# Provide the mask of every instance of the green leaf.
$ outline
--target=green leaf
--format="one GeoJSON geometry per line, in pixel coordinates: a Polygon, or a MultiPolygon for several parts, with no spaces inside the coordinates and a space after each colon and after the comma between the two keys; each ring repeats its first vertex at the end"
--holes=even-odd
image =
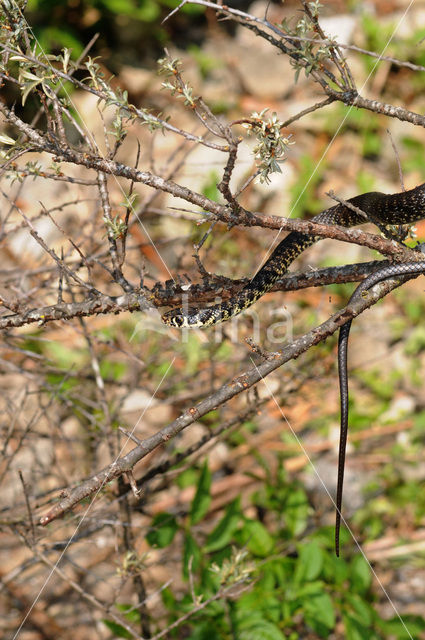
{"type": "Polygon", "coordinates": [[[419,638],[425,631],[425,620],[423,616],[409,615],[399,617],[395,617],[389,620],[377,619],[377,626],[384,631],[387,637],[393,636],[399,640],[411,640],[412,637],[419,638]]]}
{"type": "Polygon", "coordinates": [[[211,500],[210,492],[211,482],[211,473],[208,467],[207,461],[205,461],[200,475],[195,495],[191,507],[190,518],[192,524],[197,524],[204,517],[208,510],[211,500]]]}
{"type": "MultiPolygon", "coordinates": [[[[188,4],[181,6],[180,0],[162,0],[162,4],[169,7],[173,9],[180,5],[180,10],[182,13],[186,13],[189,15],[198,15],[205,12],[205,8],[201,6],[197,5],[192,5],[188,4]]],[[[419,40],[422,38],[418,38],[418,42],[419,40]]]]}
{"type": "Polygon", "coordinates": [[[290,533],[291,537],[295,537],[302,533],[306,527],[309,509],[308,501],[304,489],[298,488],[290,492],[287,499],[285,507],[285,520],[286,526],[290,533]]]}
{"type": "Polygon", "coordinates": [[[169,587],[165,587],[165,588],[161,590],[161,598],[164,605],[170,612],[178,610],[181,604],[177,602],[175,597],[173,593],[169,587]]]}
{"type": "Polygon", "coordinates": [[[198,474],[194,468],[189,468],[183,470],[179,475],[176,480],[177,484],[180,489],[184,489],[189,486],[195,486],[197,482],[198,478],[198,474]]]}
{"type": "Polygon", "coordinates": [[[237,636],[238,640],[285,640],[285,637],[276,625],[264,619],[255,624],[255,626],[240,631],[237,636]]]}
{"type": "Polygon", "coordinates": [[[115,606],[119,611],[123,613],[125,617],[129,622],[135,623],[140,623],[141,617],[140,611],[131,604],[118,604],[118,602],[115,606]]]}
{"type": "MultiPolygon", "coordinates": [[[[323,579],[328,582],[341,587],[348,579],[349,571],[349,566],[345,559],[341,557],[337,558],[333,552],[324,555],[323,579]]],[[[334,528],[332,528],[332,544],[333,545],[334,528]]]]}
{"type": "Polygon", "coordinates": [[[346,640],[372,640],[373,638],[377,638],[376,634],[372,634],[370,628],[361,624],[357,619],[349,615],[344,615],[345,636],[346,640]]]}
{"type": "Polygon", "coordinates": [[[68,27],[70,26],[63,23],[58,27],[53,25],[43,28],[40,34],[40,45],[43,49],[47,49],[51,50],[57,48],[64,48],[71,49],[74,58],[78,58],[83,51],[83,46],[75,33],[75,36],[73,30],[68,27]]]}
{"type": "MultiPolygon", "coordinates": [[[[264,620],[264,615],[255,605],[253,600],[248,600],[250,603],[249,608],[240,608],[238,599],[238,606],[234,622],[238,632],[260,626],[264,620]]],[[[252,592],[251,594],[243,594],[247,596],[249,595],[254,596],[256,604],[258,604],[258,590],[256,593],[252,592]]]]}
{"type": "Polygon", "coordinates": [[[243,542],[247,544],[249,550],[254,554],[261,557],[266,557],[272,552],[274,545],[274,540],[262,523],[256,520],[246,520],[243,527],[242,534],[243,542]]]}
{"type": "Polygon", "coordinates": [[[40,78],[39,78],[35,80],[35,81],[22,84],[21,88],[22,92],[22,106],[24,106],[28,96],[39,83],[43,82],[44,81],[40,78]]]}
{"type": "Polygon", "coordinates": [[[351,582],[354,590],[359,593],[363,593],[369,589],[371,582],[371,573],[370,568],[366,561],[362,555],[358,554],[353,559],[351,565],[351,582]]]}
{"type": "Polygon", "coordinates": [[[201,552],[193,537],[188,533],[187,533],[184,540],[183,563],[183,575],[185,579],[189,579],[189,566],[193,573],[199,568],[201,557],[201,552]]]}
{"type": "Polygon", "coordinates": [[[374,614],[375,613],[373,609],[369,603],[361,598],[358,594],[345,593],[344,597],[346,601],[352,608],[352,612],[353,617],[356,617],[361,624],[371,625],[373,620],[374,614]]]}
{"type": "Polygon", "coordinates": [[[214,201],[219,201],[220,197],[220,193],[216,185],[220,182],[220,178],[216,171],[211,171],[208,175],[204,184],[202,188],[202,194],[214,201]]]}
{"type": "Polygon", "coordinates": [[[335,626],[335,615],[332,601],[327,593],[323,592],[323,593],[313,596],[304,602],[304,604],[306,621],[319,633],[323,636],[324,632],[323,627],[329,630],[335,626]]]}
{"type": "Polygon", "coordinates": [[[206,546],[204,551],[209,552],[219,550],[229,544],[238,526],[240,519],[240,504],[239,506],[240,499],[237,498],[229,504],[223,517],[216,527],[208,537],[206,546]]]}
{"type": "Polygon", "coordinates": [[[4,134],[0,135],[0,143],[8,145],[14,145],[16,141],[12,138],[4,134]]]}
{"type": "Polygon", "coordinates": [[[146,536],[146,539],[151,546],[155,546],[161,548],[168,546],[172,541],[178,529],[178,525],[175,517],[170,514],[164,512],[156,515],[153,520],[151,525],[151,529],[146,536]]]}
{"type": "Polygon", "coordinates": [[[278,623],[281,619],[282,604],[274,585],[268,589],[262,578],[253,590],[243,594],[238,598],[237,609],[237,614],[238,628],[251,627],[254,623],[257,624],[257,618],[267,616],[268,620],[278,623]]]}
{"type": "Polygon", "coordinates": [[[114,635],[114,637],[123,638],[133,638],[134,636],[127,631],[123,626],[118,624],[111,620],[103,619],[102,621],[105,625],[114,635]]]}
{"type": "Polygon", "coordinates": [[[299,600],[310,600],[311,598],[320,596],[324,591],[324,583],[321,581],[314,581],[301,584],[299,588],[294,590],[294,596],[299,600]]]}
{"type": "Polygon", "coordinates": [[[316,541],[314,541],[301,545],[299,549],[299,554],[295,574],[295,579],[297,583],[314,580],[318,577],[322,570],[324,557],[323,552],[316,541]]]}

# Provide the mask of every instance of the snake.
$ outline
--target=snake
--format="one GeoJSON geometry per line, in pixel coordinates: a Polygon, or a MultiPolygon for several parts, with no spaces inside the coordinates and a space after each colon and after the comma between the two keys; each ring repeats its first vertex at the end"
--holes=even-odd
{"type": "MultiPolygon", "coordinates": [[[[339,557],[340,545],[340,535],[342,502],[346,449],[348,433],[348,416],[349,400],[347,364],[349,335],[353,319],[350,319],[340,327],[338,343],[338,365],[340,396],[340,432],[337,481],[336,504],[335,543],[335,553],[339,557]]],[[[349,300],[348,305],[358,300],[375,285],[389,278],[394,278],[402,276],[414,277],[425,273],[425,259],[417,261],[386,265],[369,275],[356,289],[349,300]]]]}
{"type": "MultiPolygon", "coordinates": [[[[278,279],[284,276],[293,261],[306,249],[322,238],[294,231],[288,234],[279,244],[268,259],[252,279],[230,300],[203,309],[181,308],[172,309],[164,314],[162,318],[165,324],[176,328],[191,327],[204,328],[230,319],[249,307],[271,289],[278,279]]],[[[365,217],[342,203],[328,208],[312,218],[312,222],[349,227],[365,223],[365,218],[379,226],[411,224],[425,217],[425,182],[412,189],[393,194],[387,194],[380,192],[369,192],[352,197],[346,201],[363,212],[365,217]]],[[[338,348],[338,359],[341,415],[336,498],[335,551],[339,557],[342,499],[347,438],[348,434],[348,385],[347,362],[348,341],[352,320],[348,320],[340,329],[338,348]]],[[[379,269],[366,278],[357,288],[350,299],[349,304],[357,299],[376,284],[386,279],[403,275],[412,277],[425,272],[425,260],[421,261],[391,264],[379,269]]]]}
{"type": "MultiPolygon", "coordinates": [[[[277,281],[286,274],[291,263],[305,250],[322,238],[316,236],[293,231],[286,236],[277,246],[269,258],[249,282],[230,299],[206,308],[179,307],[167,311],[162,317],[164,324],[177,328],[193,327],[205,328],[230,319],[252,305],[271,289],[277,281]]],[[[387,194],[379,192],[369,192],[352,197],[346,201],[361,210],[370,221],[380,225],[401,225],[416,222],[424,217],[425,207],[425,183],[412,189],[393,194],[387,194]]],[[[339,203],[321,212],[311,219],[316,223],[350,227],[364,223],[366,218],[344,204],[339,203]]]]}

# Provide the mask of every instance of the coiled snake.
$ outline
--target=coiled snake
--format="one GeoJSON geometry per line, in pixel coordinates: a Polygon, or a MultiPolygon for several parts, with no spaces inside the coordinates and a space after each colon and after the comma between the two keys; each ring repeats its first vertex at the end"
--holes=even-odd
{"type": "MultiPolygon", "coordinates": [[[[229,319],[250,306],[271,289],[277,280],[284,275],[295,258],[321,238],[292,231],[280,243],[271,256],[248,284],[244,287],[231,300],[203,309],[173,309],[164,314],[163,321],[170,326],[179,327],[206,327],[229,319]]],[[[396,225],[413,223],[425,217],[425,182],[411,190],[393,194],[385,194],[378,192],[371,192],[356,196],[347,201],[363,211],[369,220],[379,225],[396,225]]],[[[339,556],[339,539],[345,459],[348,425],[348,392],[347,355],[348,339],[352,321],[350,320],[340,328],[338,355],[341,407],[341,419],[336,506],[335,549],[339,556]]],[[[361,283],[351,297],[350,302],[357,299],[376,284],[386,279],[402,275],[415,276],[425,272],[425,260],[414,262],[395,264],[386,266],[372,274],[361,283]]],[[[343,204],[339,204],[322,212],[313,218],[314,222],[326,224],[337,224],[348,227],[366,222],[364,218],[343,204]]]]}

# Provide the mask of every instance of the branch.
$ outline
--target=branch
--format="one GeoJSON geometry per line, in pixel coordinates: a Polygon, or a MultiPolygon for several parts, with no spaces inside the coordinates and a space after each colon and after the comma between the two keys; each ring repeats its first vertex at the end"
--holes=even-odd
{"type": "MultiPolygon", "coordinates": [[[[406,109],[381,102],[377,100],[370,100],[359,95],[353,86],[347,84],[343,86],[333,76],[329,79],[336,83],[340,91],[335,90],[329,83],[328,79],[324,79],[321,74],[329,78],[329,73],[323,65],[317,69],[313,68],[308,72],[322,87],[326,95],[347,105],[366,109],[379,114],[385,115],[420,126],[425,127],[425,116],[419,114],[406,109]]],[[[282,38],[290,44],[299,40],[309,41],[310,39],[302,38],[288,34],[283,30],[267,21],[231,7],[204,0],[188,0],[189,4],[196,4],[210,8],[219,13],[223,14],[247,28],[253,31],[259,36],[265,39],[287,55],[302,67],[307,68],[307,62],[302,59],[302,54],[297,52],[296,48],[291,49],[282,42],[282,38]],[[276,34],[279,40],[258,28],[257,23],[276,34]]],[[[340,46],[331,41],[327,46],[335,47],[340,46]]],[[[323,39],[312,40],[315,44],[321,44],[323,39]]]]}
{"type": "MultiPolygon", "coordinates": [[[[183,288],[179,283],[168,281],[164,287],[157,283],[151,291],[153,298],[152,302],[156,307],[167,306],[175,306],[181,303],[182,295],[189,304],[195,303],[199,306],[205,303],[216,301],[217,297],[226,300],[234,296],[241,288],[249,282],[249,278],[233,279],[223,276],[213,275],[201,283],[189,284],[183,288]]],[[[390,263],[384,260],[376,260],[367,262],[351,264],[307,271],[299,271],[286,274],[275,283],[270,292],[284,292],[335,284],[359,282],[378,269],[390,263]]]]}
{"type": "Polygon", "coordinates": [[[97,492],[107,483],[123,474],[131,471],[136,464],[157,447],[167,442],[188,426],[208,413],[256,384],[272,372],[287,362],[298,357],[313,346],[324,340],[350,319],[361,313],[409,278],[404,277],[385,281],[375,287],[359,300],[334,314],[327,320],[276,353],[273,358],[253,367],[225,384],[217,391],[188,409],[175,420],[152,436],[143,441],[125,456],[119,458],[74,489],[70,490],[67,496],[59,501],[48,513],[41,517],[40,524],[44,526],[67,512],[82,500],[97,492]]]}
{"type": "MultiPolygon", "coordinates": [[[[28,55],[4,45],[0,43],[0,50],[19,56],[40,67],[49,71],[62,80],[68,81],[82,90],[91,93],[109,104],[113,104],[124,109],[129,115],[138,117],[142,122],[153,123],[159,127],[184,137],[189,141],[201,144],[212,149],[227,152],[228,150],[227,146],[220,145],[212,142],[171,125],[168,121],[156,116],[149,112],[136,108],[134,105],[128,104],[124,107],[120,101],[78,80],[70,74],[65,73],[55,68],[51,65],[43,62],[37,58],[28,55]]],[[[15,79],[4,74],[0,74],[3,79],[9,81],[15,81],[15,79]]]]}
{"type": "Polygon", "coordinates": [[[7,315],[0,318],[0,330],[15,327],[19,327],[34,323],[44,324],[51,321],[66,320],[78,317],[82,317],[110,313],[117,314],[126,311],[140,311],[147,310],[151,306],[142,293],[131,293],[117,297],[113,297],[101,294],[94,298],[85,300],[83,302],[61,303],[49,306],[42,307],[11,315],[7,315]]]}
{"type": "MultiPolygon", "coordinates": [[[[216,216],[219,220],[228,224],[234,225],[235,221],[233,213],[229,208],[214,201],[209,198],[171,180],[167,180],[161,177],[146,171],[141,171],[115,161],[79,152],[70,148],[65,149],[57,148],[52,149],[52,143],[46,140],[37,132],[32,129],[4,105],[0,103],[0,110],[10,121],[27,135],[41,151],[46,151],[65,161],[80,165],[102,172],[126,178],[135,182],[140,182],[154,188],[168,193],[200,207],[216,216]]],[[[251,226],[282,230],[294,230],[311,235],[336,239],[351,243],[363,245],[378,251],[382,254],[405,260],[412,259],[412,252],[404,247],[395,247],[391,241],[357,230],[348,230],[343,227],[320,224],[309,221],[291,220],[275,216],[252,213],[244,208],[240,207],[237,221],[238,225],[251,226]]]]}

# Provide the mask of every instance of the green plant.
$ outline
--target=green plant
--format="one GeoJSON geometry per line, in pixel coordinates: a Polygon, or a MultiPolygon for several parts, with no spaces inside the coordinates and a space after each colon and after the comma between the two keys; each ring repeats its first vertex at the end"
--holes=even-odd
{"type": "MultiPolygon", "coordinates": [[[[239,498],[230,502],[209,533],[204,532],[210,504],[211,474],[205,462],[199,472],[195,493],[188,513],[176,517],[169,513],[157,514],[147,537],[148,544],[166,552],[167,547],[178,545],[183,579],[190,588],[186,591],[174,592],[171,586],[162,591],[162,601],[170,625],[185,616],[185,637],[194,640],[227,639],[256,640],[260,638],[271,640],[296,639],[312,633],[319,638],[327,638],[342,621],[345,637],[350,639],[387,640],[389,632],[398,640],[406,637],[405,625],[413,635],[425,630],[425,621],[417,615],[385,620],[375,610],[371,569],[360,553],[337,559],[333,550],[333,528],[323,527],[312,533],[306,534],[310,510],[307,495],[298,482],[290,481],[280,465],[276,475],[268,473],[260,489],[251,495],[251,500],[258,513],[257,517],[246,517],[239,498]]],[[[126,630],[113,626],[114,633],[119,637],[128,637],[126,630]]],[[[181,634],[176,628],[169,637],[180,638],[181,634]]],[[[105,622],[112,629],[112,621],[105,622]]],[[[347,532],[342,536],[347,542],[347,532]]]]}

